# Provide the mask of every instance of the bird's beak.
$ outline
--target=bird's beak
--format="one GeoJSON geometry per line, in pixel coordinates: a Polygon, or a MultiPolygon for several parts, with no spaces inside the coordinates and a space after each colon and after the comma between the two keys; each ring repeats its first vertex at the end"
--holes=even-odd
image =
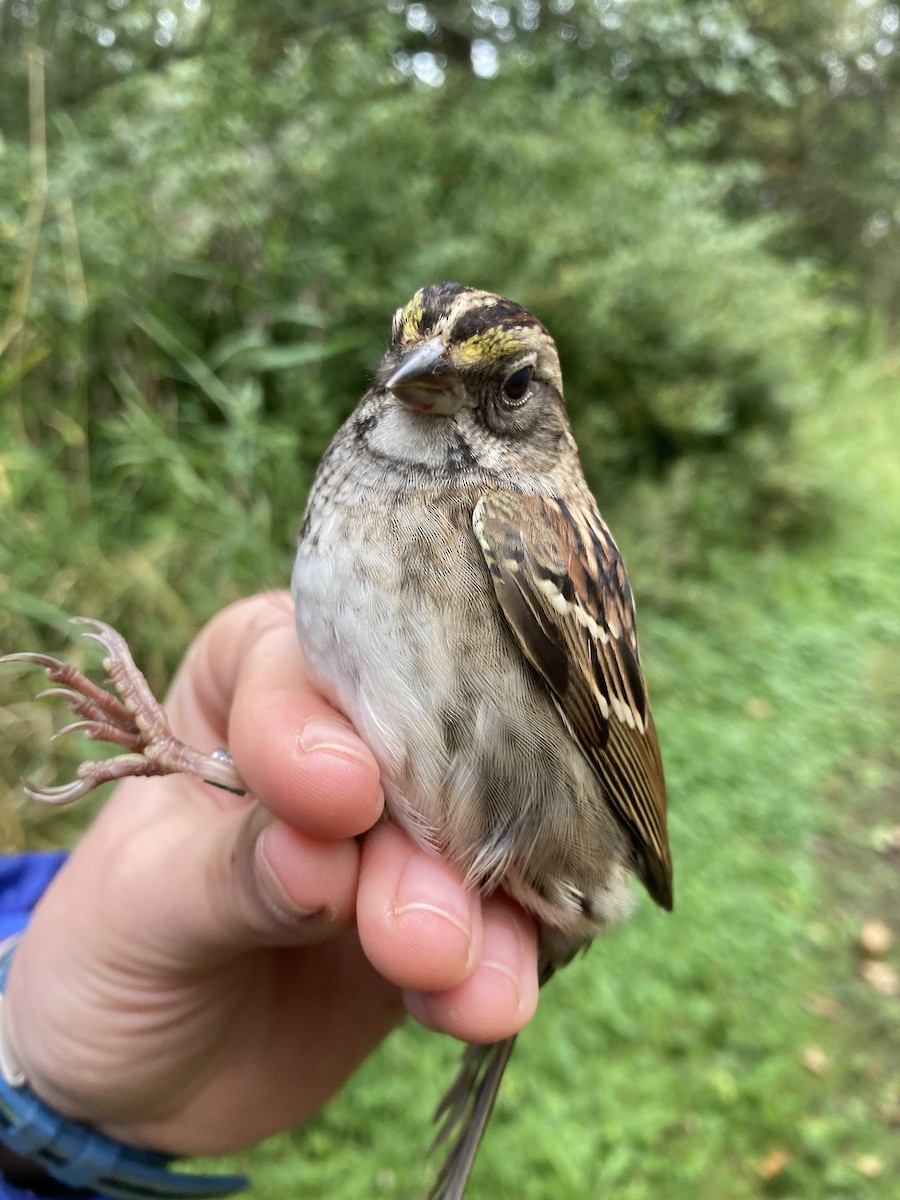
{"type": "Polygon", "coordinates": [[[438,336],[416,346],[405,354],[399,365],[384,385],[406,408],[419,412],[443,416],[455,415],[462,407],[473,407],[474,403],[453,366],[443,357],[446,347],[442,337],[438,336]]]}

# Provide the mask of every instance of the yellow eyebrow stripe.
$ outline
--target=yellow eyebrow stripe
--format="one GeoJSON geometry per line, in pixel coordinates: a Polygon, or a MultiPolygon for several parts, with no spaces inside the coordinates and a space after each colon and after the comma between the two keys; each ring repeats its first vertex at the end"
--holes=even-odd
{"type": "Polygon", "coordinates": [[[424,313],[424,308],[421,298],[421,294],[417,292],[403,310],[401,318],[401,330],[403,341],[408,342],[416,340],[419,336],[424,313]]]}
{"type": "Polygon", "coordinates": [[[451,354],[452,361],[459,366],[473,366],[488,363],[508,356],[524,349],[525,343],[516,330],[498,327],[475,334],[452,349],[451,354]]]}

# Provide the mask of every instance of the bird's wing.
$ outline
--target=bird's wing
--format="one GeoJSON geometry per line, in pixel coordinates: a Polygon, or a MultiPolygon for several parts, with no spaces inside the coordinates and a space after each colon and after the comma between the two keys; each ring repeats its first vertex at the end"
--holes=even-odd
{"type": "Polygon", "coordinates": [[[665,909],[672,908],[672,868],[666,829],[666,794],[661,757],[639,660],[631,591],[621,556],[590,495],[575,511],[561,499],[528,493],[496,490],[481,497],[473,512],[473,529],[483,551],[498,603],[522,652],[548,688],[561,715],[596,772],[613,811],[632,837],[637,871],[654,899],[665,909]]]}

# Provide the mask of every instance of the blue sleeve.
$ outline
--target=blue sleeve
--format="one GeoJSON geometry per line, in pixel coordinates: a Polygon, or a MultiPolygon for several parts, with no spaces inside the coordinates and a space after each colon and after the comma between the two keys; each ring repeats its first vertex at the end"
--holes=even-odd
{"type": "Polygon", "coordinates": [[[26,853],[0,857],[0,941],[23,929],[34,907],[66,859],[68,853],[61,851],[26,853]]]}
{"type": "MultiPolygon", "coordinates": [[[[34,907],[66,859],[66,851],[26,853],[0,857],[0,941],[23,930],[34,907]]],[[[50,1196],[45,1192],[37,1193],[31,1190],[14,1186],[0,1175],[0,1200],[60,1200],[64,1197],[73,1197],[77,1194],[59,1184],[59,1189],[50,1196]]],[[[76,1193],[82,1197],[88,1194],[76,1193]]]]}

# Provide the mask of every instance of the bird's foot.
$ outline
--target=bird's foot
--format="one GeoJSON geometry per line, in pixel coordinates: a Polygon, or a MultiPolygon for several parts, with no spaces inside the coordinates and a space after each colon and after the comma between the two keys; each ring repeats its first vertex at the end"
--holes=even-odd
{"type": "Polygon", "coordinates": [[[115,690],[105,690],[70,665],[43,653],[15,653],[0,657],[0,662],[22,662],[42,666],[53,685],[38,695],[62,697],[78,718],[53,736],[81,729],[89,739],[118,745],[128,752],[107,759],[83,763],[78,769],[76,780],[52,788],[23,780],[24,789],[31,799],[53,805],[64,805],[80,799],[103,783],[130,777],[186,773],[241,795],[246,789],[226,751],[218,750],[211,755],[203,754],[175,738],[161,705],[156,701],[145,678],[135,664],[126,641],[114,628],[90,618],[74,618],[74,623],[86,627],[84,636],[98,642],[105,651],[103,665],[115,690]]]}

